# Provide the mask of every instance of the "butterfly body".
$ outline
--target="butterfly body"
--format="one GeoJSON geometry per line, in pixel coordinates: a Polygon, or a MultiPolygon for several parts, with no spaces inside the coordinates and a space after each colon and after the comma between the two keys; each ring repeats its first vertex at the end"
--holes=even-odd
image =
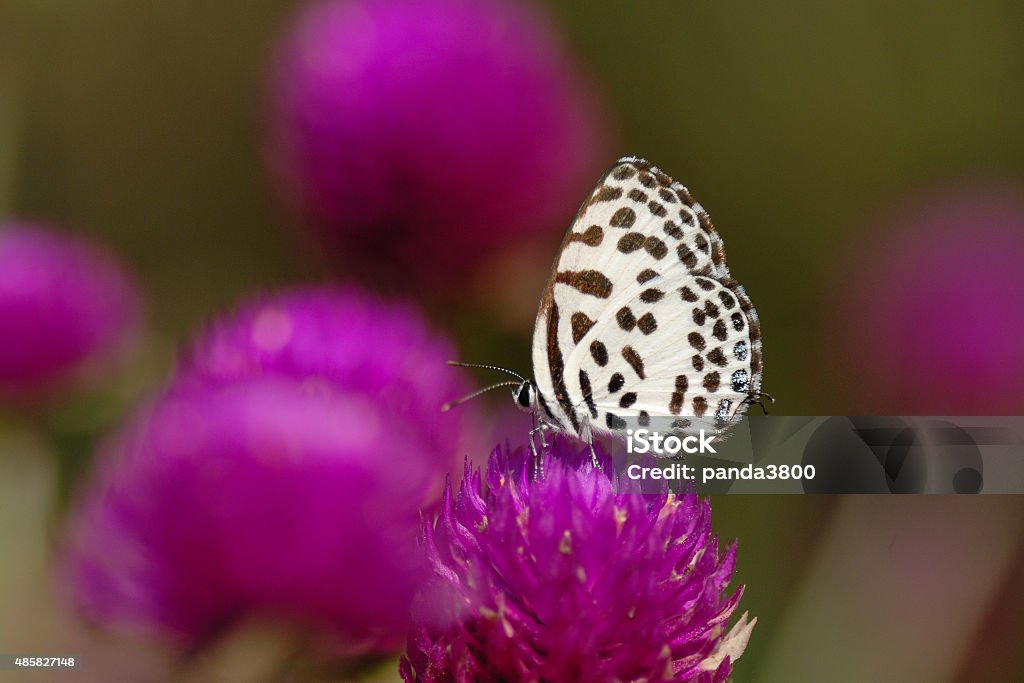
{"type": "Polygon", "coordinates": [[[710,419],[719,431],[728,428],[761,393],[762,357],[759,319],[746,292],[731,276],[726,263],[723,243],[702,206],[694,200],[687,189],[645,160],[628,156],[616,162],[585,200],[564,239],[542,298],[534,330],[532,352],[534,378],[512,391],[519,407],[537,414],[541,429],[559,430],[589,441],[597,435],[624,431],[627,417],[644,426],[653,417],[675,417],[674,426],[684,430],[691,418],[710,419]]]}

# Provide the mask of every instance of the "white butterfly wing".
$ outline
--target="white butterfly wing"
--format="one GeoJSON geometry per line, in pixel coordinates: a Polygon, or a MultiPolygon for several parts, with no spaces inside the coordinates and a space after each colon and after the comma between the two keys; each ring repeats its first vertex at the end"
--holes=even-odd
{"type": "Polygon", "coordinates": [[[635,417],[642,426],[648,424],[651,417],[707,418],[721,430],[745,410],[750,396],[761,391],[760,331],[756,314],[741,287],[733,281],[674,273],[650,281],[649,287],[633,299],[612,301],[613,314],[594,326],[566,362],[565,375],[578,381],[583,402],[593,432],[613,431],[627,427],[623,418],[635,417]]]}
{"type": "MultiPolygon", "coordinates": [[[[728,371],[729,382],[722,381],[719,390],[702,393],[714,413],[726,399],[733,413],[741,409],[744,399],[760,387],[760,340],[755,313],[742,289],[732,281],[725,262],[724,247],[707,214],[684,187],[642,159],[628,158],[619,160],[600,181],[580,209],[562,245],[540,307],[533,342],[533,365],[544,411],[560,426],[579,435],[583,425],[591,424],[603,431],[610,428],[621,415],[695,415],[701,405],[696,394],[685,395],[679,413],[671,413],[678,377],[698,380],[691,353],[684,348],[690,332],[712,338],[716,320],[697,325],[683,289],[699,297],[701,306],[724,291],[742,316],[744,330],[729,329],[720,345],[705,349],[719,362],[719,346],[727,364],[717,366],[720,379],[728,371]],[[739,369],[748,372],[748,391],[731,393],[731,379],[739,369]],[[618,373],[631,379],[629,385],[609,392],[610,381],[618,373]],[[716,288],[705,297],[695,279],[698,275],[716,288]],[[739,341],[747,345],[746,361],[735,354],[739,341]],[[642,378],[635,370],[635,355],[646,365],[642,378]],[[635,394],[635,403],[623,409],[623,397],[635,394]],[[734,353],[726,355],[726,343],[734,353]]],[[[711,384],[710,368],[698,378],[711,384]]]]}

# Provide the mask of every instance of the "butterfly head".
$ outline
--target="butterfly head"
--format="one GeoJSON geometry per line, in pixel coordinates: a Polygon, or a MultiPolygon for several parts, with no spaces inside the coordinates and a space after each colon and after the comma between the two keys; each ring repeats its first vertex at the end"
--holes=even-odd
{"type": "Polygon", "coordinates": [[[511,391],[517,407],[524,412],[534,412],[537,408],[537,389],[535,383],[531,380],[524,380],[511,391]]]}

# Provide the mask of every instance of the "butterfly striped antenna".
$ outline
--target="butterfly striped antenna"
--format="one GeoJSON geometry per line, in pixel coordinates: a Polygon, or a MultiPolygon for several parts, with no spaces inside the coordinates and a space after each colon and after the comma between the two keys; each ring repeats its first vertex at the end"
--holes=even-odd
{"type": "Polygon", "coordinates": [[[478,390],[451,402],[445,403],[441,408],[441,412],[446,412],[457,406],[494,389],[503,387],[514,386],[519,386],[522,382],[515,380],[509,380],[503,382],[497,383],[478,390]]]}
{"type": "Polygon", "coordinates": [[[482,364],[467,363],[456,361],[447,361],[448,366],[494,370],[504,372],[515,377],[520,381],[527,381],[521,375],[511,370],[497,366],[482,364]]]}

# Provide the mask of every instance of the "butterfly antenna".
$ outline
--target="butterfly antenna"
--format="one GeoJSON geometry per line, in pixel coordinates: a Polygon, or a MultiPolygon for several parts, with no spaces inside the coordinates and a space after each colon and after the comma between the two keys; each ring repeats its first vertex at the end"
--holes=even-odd
{"type": "Polygon", "coordinates": [[[478,390],[451,402],[445,403],[441,408],[441,412],[446,412],[457,406],[496,388],[511,386],[518,386],[521,382],[510,380],[497,383],[478,390]]]}
{"type": "Polygon", "coordinates": [[[448,361],[447,365],[452,366],[470,368],[487,369],[501,371],[516,377],[521,381],[526,381],[524,377],[513,371],[500,367],[491,365],[467,363],[455,361],[448,361]]]}

